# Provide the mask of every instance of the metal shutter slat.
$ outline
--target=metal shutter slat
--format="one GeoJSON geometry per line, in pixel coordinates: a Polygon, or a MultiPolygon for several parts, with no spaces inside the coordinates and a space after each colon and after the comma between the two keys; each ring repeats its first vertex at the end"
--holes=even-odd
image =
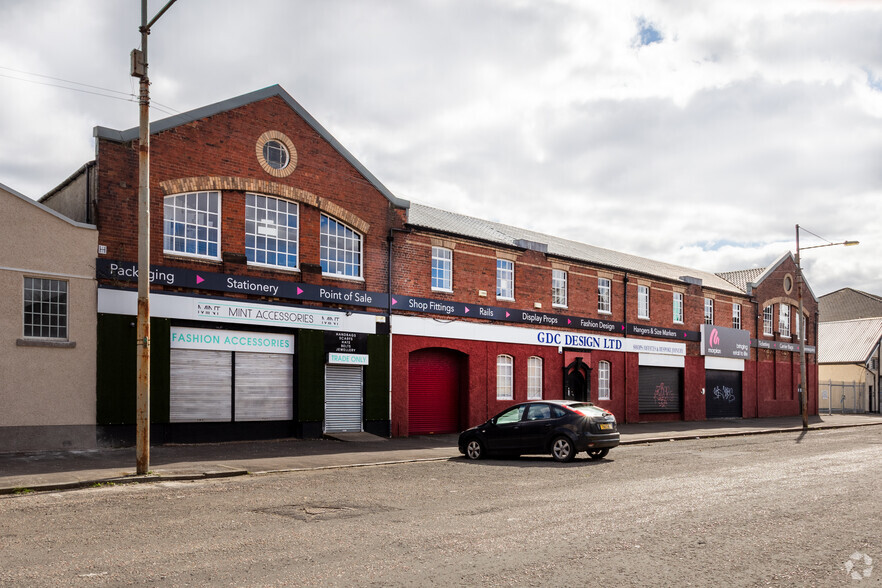
{"type": "Polygon", "coordinates": [[[235,421],[293,420],[293,356],[286,354],[274,354],[237,352],[235,359],[236,392],[235,397],[235,421]]]}
{"type": "Polygon", "coordinates": [[[170,422],[227,422],[231,420],[232,360],[232,353],[227,351],[217,351],[172,349],[170,357],[170,422]]]}

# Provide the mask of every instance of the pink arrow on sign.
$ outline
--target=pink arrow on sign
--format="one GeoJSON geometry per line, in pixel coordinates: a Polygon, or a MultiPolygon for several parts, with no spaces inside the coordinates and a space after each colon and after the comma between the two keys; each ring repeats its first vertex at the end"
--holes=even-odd
{"type": "Polygon", "coordinates": [[[303,293],[303,290],[299,287],[297,287],[297,295],[299,295],[303,293]]]}
{"type": "Polygon", "coordinates": [[[206,280],[203,278],[197,274],[196,279],[196,283],[197,285],[206,280]]]}
{"type": "Polygon", "coordinates": [[[509,318],[510,317],[510,313],[506,311],[505,316],[506,314],[506,318],[509,318]]]}
{"type": "Polygon", "coordinates": [[[567,322],[568,325],[571,324],[572,320],[571,322],[571,319],[568,319],[567,322]]]}
{"type": "Polygon", "coordinates": [[[468,308],[466,305],[465,309],[465,313],[471,312],[470,311],[469,306],[468,308]]]}
{"type": "Polygon", "coordinates": [[[393,297],[392,299],[392,303],[393,305],[397,304],[398,301],[393,297]]]}

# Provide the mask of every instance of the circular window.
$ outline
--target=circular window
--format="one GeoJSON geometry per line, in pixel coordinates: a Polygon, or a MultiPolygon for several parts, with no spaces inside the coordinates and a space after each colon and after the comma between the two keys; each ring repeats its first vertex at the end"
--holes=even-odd
{"type": "Polygon", "coordinates": [[[295,169],[297,162],[297,153],[291,140],[281,132],[275,131],[267,131],[261,135],[257,142],[256,149],[256,156],[261,167],[268,173],[276,177],[284,177],[290,175],[295,169]]]}
{"type": "Polygon", "coordinates": [[[791,275],[787,274],[784,278],[783,284],[785,293],[790,294],[793,288],[793,279],[791,275]]]}
{"type": "Polygon", "coordinates": [[[265,143],[263,147],[263,153],[266,163],[271,167],[278,170],[283,169],[288,165],[289,159],[288,149],[281,142],[274,140],[272,140],[265,143]]]}

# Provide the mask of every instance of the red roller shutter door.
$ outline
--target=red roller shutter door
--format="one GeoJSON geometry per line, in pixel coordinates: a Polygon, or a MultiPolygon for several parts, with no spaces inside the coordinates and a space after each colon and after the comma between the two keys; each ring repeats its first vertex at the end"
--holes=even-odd
{"type": "Polygon", "coordinates": [[[459,360],[455,353],[442,350],[425,350],[411,354],[409,362],[409,434],[446,433],[458,432],[459,428],[458,416],[459,380],[459,360]]]}

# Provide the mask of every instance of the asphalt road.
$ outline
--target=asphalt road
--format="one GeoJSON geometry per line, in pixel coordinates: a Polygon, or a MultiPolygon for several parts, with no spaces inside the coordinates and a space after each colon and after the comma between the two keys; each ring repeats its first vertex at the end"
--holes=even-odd
{"type": "Polygon", "coordinates": [[[595,463],[580,455],[573,464],[558,464],[545,457],[468,463],[465,459],[200,481],[117,486],[0,498],[0,586],[275,586],[461,586],[882,586],[882,427],[861,428],[714,439],[627,446],[614,449],[607,459],[595,463]]]}

